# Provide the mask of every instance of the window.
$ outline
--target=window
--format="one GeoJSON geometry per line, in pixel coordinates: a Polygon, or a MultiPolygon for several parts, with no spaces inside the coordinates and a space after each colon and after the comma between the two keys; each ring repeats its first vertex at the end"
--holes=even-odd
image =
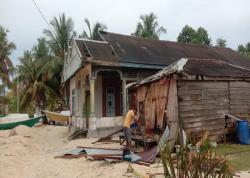
{"type": "Polygon", "coordinates": [[[108,117],[112,117],[115,116],[115,95],[114,88],[112,87],[107,87],[106,90],[106,114],[108,117]]]}

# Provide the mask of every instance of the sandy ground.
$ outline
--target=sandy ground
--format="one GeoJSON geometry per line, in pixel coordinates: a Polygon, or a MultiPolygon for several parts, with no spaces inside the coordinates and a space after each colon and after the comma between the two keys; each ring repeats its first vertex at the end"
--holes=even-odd
{"type": "MultiPolygon", "coordinates": [[[[78,139],[67,142],[68,128],[63,126],[48,126],[42,125],[38,127],[29,128],[25,126],[20,126],[15,129],[15,131],[0,131],[0,178],[70,178],[78,178],[101,177],[101,178],[108,177],[134,177],[131,173],[127,173],[126,171],[130,163],[126,162],[112,164],[104,161],[91,161],[84,158],[63,159],[54,157],[64,152],[69,149],[74,148],[77,146],[89,146],[105,148],[121,148],[121,146],[117,143],[108,144],[100,143],[94,145],[90,144],[97,139],[78,139]]],[[[163,173],[163,166],[159,163],[155,163],[149,167],[135,164],[131,164],[134,169],[143,174],[152,173],[150,174],[159,173],[163,173]]],[[[246,172],[236,173],[241,177],[248,178],[250,177],[250,173],[246,172]]],[[[161,174],[155,177],[163,177],[161,174]]]]}
{"type": "MultiPolygon", "coordinates": [[[[112,164],[104,161],[91,161],[84,158],[63,159],[54,157],[64,152],[69,149],[74,148],[77,146],[89,146],[105,148],[120,148],[122,147],[117,143],[108,144],[98,143],[94,145],[90,144],[97,139],[78,139],[67,142],[68,128],[63,126],[47,126],[43,125],[38,127],[29,128],[25,126],[20,126],[15,129],[15,132],[11,131],[0,131],[0,178],[70,178],[107,177],[134,177],[129,173],[125,173],[129,164],[128,162],[124,162],[112,164]],[[17,135],[12,135],[16,132],[17,135]],[[12,136],[9,136],[11,132],[12,136]]],[[[132,167],[142,174],[151,173],[163,173],[163,169],[160,163],[155,163],[149,167],[135,164],[132,164],[132,167]]],[[[156,177],[163,177],[161,174],[156,177]]]]}

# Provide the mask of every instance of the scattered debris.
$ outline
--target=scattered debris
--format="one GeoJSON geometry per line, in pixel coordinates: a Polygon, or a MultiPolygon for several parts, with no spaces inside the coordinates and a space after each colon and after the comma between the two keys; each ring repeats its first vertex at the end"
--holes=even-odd
{"type": "Polygon", "coordinates": [[[153,177],[149,174],[146,175],[142,174],[134,169],[131,165],[130,163],[127,169],[127,172],[130,173],[132,173],[135,177],[142,178],[151,178],[153,177]]]}
{"type": "Polygon", "coordinates": [[[132,152],[129,153],[131,154],[127,154],[124,156],[124,160],[126,160],[130,162],[134,162],[133,163],[137,162],[141,160],[141,157],[132,152]]]}
{"type": "Polygon", "coordinates": [[[121,159],[122,157],[122,150],[114,149],[97,148],[85,147],[79,147],[77,148],[76,148],[69,150],[64,153],[60,155],[56,156],[56,158],[73,158],[82,157],[86,157],[93,160],[103,160],[106,158],[121,159]]]}
{"type": "Polygon", "coordinates": [[[96,141],[91,144],[94,144],[98,142],[106,141],[111,140],[111,136],[112,136],[118,133],[123,131],[123,129],[120,129],[104,137],[102,137],[96,141]]]}
{"type": "Polygon", "coordinates": [[[82,130],[78,130],[73,133],[72,134],[68,136],[68,140],[71,140],[82,137],[82,136],[86,137],[88,130],[84,129],[80,129],[82,130]]]}
{"type": "Polygon", "coordinates": [[[139,153],[140,158],[141,156],[141,161],[148,163],[154,163],[157,155],[157,147],[154,147],[149,150],[145,152],[139,153]]]}
{"type": "Polygon", "coordinates": [[[169,131],[169,127],[167,126],[162,135],[159,141],[157,148],[157,153],[159,153],[159,151],[163,151],[167,143],[168,139],[169,131]]]}

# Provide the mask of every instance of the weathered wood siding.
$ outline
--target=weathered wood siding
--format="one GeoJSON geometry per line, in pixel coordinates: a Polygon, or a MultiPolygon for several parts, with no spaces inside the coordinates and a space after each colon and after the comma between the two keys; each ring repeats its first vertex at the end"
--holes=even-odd
{"type": "Polygon", "coordinates": [[[192,131],[200,131],[205,130],[209,131],[209,137],[219,141],[219,136],[224,134],[224,118],[225,114],[229,112],[229,90],[228,85],[230,84],[226,81],[182,81],[178,81],[178,96],[179,116],[183,121],[185,132],[189,133],[192,131]]]}
{"type": "Polygon", "coordinates": [[[168,95],[169,85],[170,81],[168,80],[163,79],[163,80],[158,81],[147,86],[142,86],[137,89],[137,101],[140,102],[144,102],[145,122],[146,130],[153,130],[155,127],[156,122],[158,127],[162,129],[164,113],[169,94],[168,95]]]}
{"type": "Polygon", "coordinates": [[[234,116],[247,119],[250,121],[250,82],[243,81],[239,82],[235,81],[231,81],[229,82],[230,100],[230,113],[234,116]]]}

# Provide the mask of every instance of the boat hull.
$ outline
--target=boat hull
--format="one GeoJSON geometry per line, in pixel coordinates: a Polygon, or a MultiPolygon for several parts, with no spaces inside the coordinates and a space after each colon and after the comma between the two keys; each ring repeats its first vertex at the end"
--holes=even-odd
{"type": "Polygon", "coordinates": [[[4,123],[0,123],[0,130],[5,130],[12,129],[20,125],[24,125],[30,127],[34,126],[38,121],[44,117],[44,115],[40,115],[42,116],[38,116],[27,120],[25,120],[14,122],[4,123]]]}
{"type": "Polygon", "coordinates": [[[63,115],[59,113],[49,111],[43,110],[43,111],[49,119],[50,120],[56,121],[59,122],[69,122],[69,120],[70,116],[63,115]]]}

